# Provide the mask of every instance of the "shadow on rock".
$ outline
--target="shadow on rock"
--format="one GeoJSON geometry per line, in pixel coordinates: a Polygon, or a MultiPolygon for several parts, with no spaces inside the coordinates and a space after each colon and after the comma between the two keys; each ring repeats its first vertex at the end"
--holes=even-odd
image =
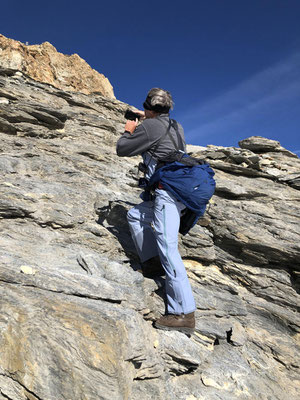
{"type": "Polygon", "coordinates": [[[300,272],[298,271],[293,271],[291,274],[291,284],[295,291],[299,294],[300,294],[300,272]]]}
{"type": "Polygon", "coordinates": [[[96,207],[96,212],[99,217],[97,223],[103,226],[115,236],[121,245],[126,255],[130,260],[132,268],[135,269],[139,269],[139,259],[136,253],[133,241],[132,240],[127,221],[127,213],[133,204],[122,201],[110,201],[108,205],[101,207],[96,207]]]}

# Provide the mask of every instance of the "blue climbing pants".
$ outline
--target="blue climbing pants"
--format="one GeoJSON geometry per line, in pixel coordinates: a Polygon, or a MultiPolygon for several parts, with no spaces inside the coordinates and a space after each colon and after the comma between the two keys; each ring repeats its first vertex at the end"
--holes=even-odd
{"type": "Polygon", "coordinates": [[[131,234],[141,261],[142,263],[153,257],[159,255],[163,267],[166,273],[166,281],[165,285],[167,301],[167,309],[169,314],[186,314],[195,311],[195,303],[188,277],[178,249],[178,234],[180,222],[180,216],[181,212],[185,207],[182,203],[176,200],[172,194],[164,190],[157,189],[155,200],[141,203],[130,210],[127,215],[131,234]]]}

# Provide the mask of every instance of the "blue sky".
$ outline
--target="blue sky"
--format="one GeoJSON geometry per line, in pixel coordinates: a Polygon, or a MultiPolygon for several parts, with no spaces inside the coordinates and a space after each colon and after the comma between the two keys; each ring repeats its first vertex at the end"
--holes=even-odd
{"type": "Polygon", "coordinates": [[[81,2],[64,0],[40,1],[23,1],[5,2],[1,7],[0,33],[8,37],[35,45],[49,40],[60,52],[67,54],[77,53],[95,69],[107,76],[113,86],[116,98],[140,108],[150,87],[161,87],[170,91],[174,97],[175,107],[171,115],[184,125],[187,143],[202,145],[212,144],[224,146],[237,146],[239,140],[256,134],[280,141],[283,146],[300,154],[300,0],[233,0],[137,1],[100,1],[88,0],[81,2]]]}

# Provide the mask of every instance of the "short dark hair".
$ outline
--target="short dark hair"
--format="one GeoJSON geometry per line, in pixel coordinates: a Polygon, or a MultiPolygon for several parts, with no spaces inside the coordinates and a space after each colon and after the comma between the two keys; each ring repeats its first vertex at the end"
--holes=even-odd
{"type": "Polygon", "coordinates": [[[148,92],[147,97],[143,105],[145,109],[151,110],[160,113],[168,113],[170,109],[172,109],[174,103],[170,92],[162,89],[160,88],[153,88],[148,92]]]}

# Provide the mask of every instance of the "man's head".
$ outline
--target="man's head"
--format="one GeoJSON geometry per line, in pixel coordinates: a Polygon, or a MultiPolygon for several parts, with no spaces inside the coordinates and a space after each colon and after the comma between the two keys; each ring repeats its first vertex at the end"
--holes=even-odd
{"type": "Polygon", "coordinates": [[[173,108],[173,102],[172,98],[171,93],[165,90],[158,88],[152,88],[148,93],[145,102],[142,104],[145,110],[145,114],[146,118],[152,118],[160,114],[169,112],[169,110],[173,108]]]}

